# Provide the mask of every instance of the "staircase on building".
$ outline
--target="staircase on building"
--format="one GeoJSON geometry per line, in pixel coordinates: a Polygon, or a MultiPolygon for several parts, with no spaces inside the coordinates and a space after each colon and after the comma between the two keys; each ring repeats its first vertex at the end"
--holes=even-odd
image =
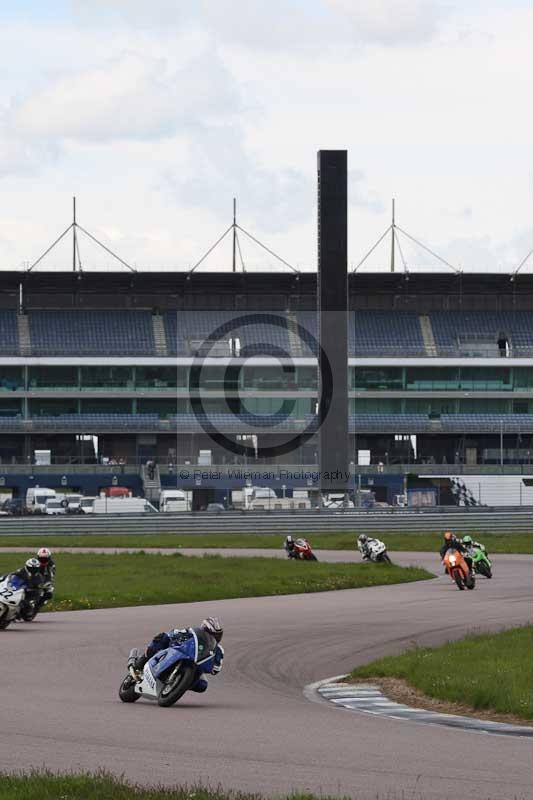
{"type": "Polygon", "coordinates": [[[425,349],[428,356],[435,357],[438,355],[437,348],[430,318],[426,315],[421,315],[419,319],[425,349]]]}
{"type": "Polygon", "coordinates": [[[290,353],[291,357],[303,357],[303,351],[301,338],[298,333],[298,324],[295,312],[288,311],[287,314],[287,326],[289,343],[290,353]]]}
{"type": "Polygon", "coordinates": [[[160,357],[164,357],[168,356],[168,351],[166,333],[163,318],[160,314],[152,314],[152,324],[155,347],[156,355],[160,357]]]}
{"type": "Polygon", "coordinates": [[[29,319],[27,315],[22,313],[17,315],[17,319],[18,333],[20,353],[23,355],[31,355],[31,336],[30,332],[29,319]]]}
{"type": "Polygon", "coordinates": [[[155,465],[152,478],[146,464],[142,466],[142,476],[144,492],[146,499],[153,503],[159,503],[159,501],[161,490],[161,481],[159,467],[155,465]]]}

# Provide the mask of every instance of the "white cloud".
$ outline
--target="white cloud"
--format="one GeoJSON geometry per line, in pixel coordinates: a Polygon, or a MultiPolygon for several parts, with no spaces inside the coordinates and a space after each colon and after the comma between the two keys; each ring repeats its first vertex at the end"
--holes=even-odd
{"type": "Polygon", "coordinates": [[[261,166],[256,155],[249,152],[243,140],[242,132],[239,127],[226,125],[208,128],[199,126],[194,139],[189,142],[187,164],[167,171],[165,177],[166,187],[180,204],[203,208],[207,207],[223,218],[229,218],[231,198],[236,194],[248,217],[266,231],[283,230],[310,217],[312,213],[314,187],[309,177],[297,170],[283,167],[271,168],[261,166]]]}
{"type": "Polygon", "coordinates": [[[44,137],[55,140],[70,139],[99,142],[124,139],[131,140],[149,140],[182,134],[192,128],[200,118],[204,122],[237,113],[240,103],[234,82],[216,55],[196,58],[177,71],[170,71],[165,60],[134,53],[128,53],[104,63],[99,67],[72,73],[51,81],[45,87],[30,95],[12,110],[12,127],[28,138],[44,137]]]}
{"type": "Polygon", "coordinates": [[[338,17],[347,21],[351,26],[348,33],[355,41],[374,42],[390,45],[421,42],[430,39],[437,32],[439,24],[445,15],[445,9],[441,3],[433,0],[370,0],[370,2],[359,2],[352,0],[325,0],[338,17]]]}
{"type": "Polygon", "coordinates": [[[185,30],[194,26],[209,30],[218,42],[236,43],[248,49],[260,47],[279,49],[326,48],[341,44],[378,43],[390,45],[423,41],[433,37],[448,9],[438,0],[271,0],[267,3],[263,0],[248,0],[238,3],[233,0],[199,0],[190,3],[183,0],[153,0],[149,4],[144,0],[94,0],[90,5],[74,0],[78,11],[86,19],[94,18],[94,10],[118,14],[129,25],[145,28],[185,30]]]}

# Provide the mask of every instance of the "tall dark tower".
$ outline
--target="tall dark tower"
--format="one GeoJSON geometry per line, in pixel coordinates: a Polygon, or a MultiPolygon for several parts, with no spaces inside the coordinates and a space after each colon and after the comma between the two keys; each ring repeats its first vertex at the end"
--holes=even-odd
{"type": "Polygon", "coordinates": [[[347,151],[332,151],[324,150],[318,152],[318,264],[317,299],[320,352],[319,357],[319,382],[320,394],[319,417],[319,465],[321,477],[320,488],[323,494],[331,492],[344,493],[348,490],[349,439],[348,418],[348,287],[347,264],[347,151]],[[332,387],[327,386],[329,372],[332,377],[332,387]],[[329,362],[330,371],[325,361],[329,362]],[[328,404],[328,394],[331,398],[328,404]]]}

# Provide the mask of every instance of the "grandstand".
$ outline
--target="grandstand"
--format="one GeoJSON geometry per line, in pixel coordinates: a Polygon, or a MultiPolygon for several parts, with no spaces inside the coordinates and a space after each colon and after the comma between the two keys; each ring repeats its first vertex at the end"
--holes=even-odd
{"type": "MultiPolygon", "coordinates": [[[[313,431],[317,401],[316,346],[316,276],[312,274],[214,273],[75,273],[3,272],[0,299],[0,478],[7,486],[18,465],[31,466],[37,450],[50,450],[52,463],[78,472],[113,460],[129,467],[122,474],[140,475],[139,465],[155,457],[164,476],[181,464],[198,465],[201,450],[213,465],[228,466],[245,460],[221,445],[215,434],[251,442],[254,448],[274,447],[303,430],[313,431]],[[196,387],[191,377],[202,363],[196,387]],[[203,401],[199,412],[194,403],[198,393],[203,401]]],[[[374,465],[441,465],[528,464],[533,453],[533,278],[525,273],[512,282],[508,275],[475,275],[358,273],[349,275],[349,358],[350,448],[355,466],[364,450],[374,465]]],[[[273,464],[316,465],[316,435],[289,451],[268,458],[273,464]]]]}

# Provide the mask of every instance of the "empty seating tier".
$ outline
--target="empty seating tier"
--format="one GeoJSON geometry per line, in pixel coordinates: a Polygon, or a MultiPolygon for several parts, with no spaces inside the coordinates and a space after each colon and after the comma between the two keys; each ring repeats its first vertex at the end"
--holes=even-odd
{"type": "Polygon", "coordinates": [[[154,355],[155,347],[150,312],[130,311],[100,312],[95,311],[59,311],[55,312],[33,312],[29,315],[30,325],[32,354],[121,355],[154,355]]]}

